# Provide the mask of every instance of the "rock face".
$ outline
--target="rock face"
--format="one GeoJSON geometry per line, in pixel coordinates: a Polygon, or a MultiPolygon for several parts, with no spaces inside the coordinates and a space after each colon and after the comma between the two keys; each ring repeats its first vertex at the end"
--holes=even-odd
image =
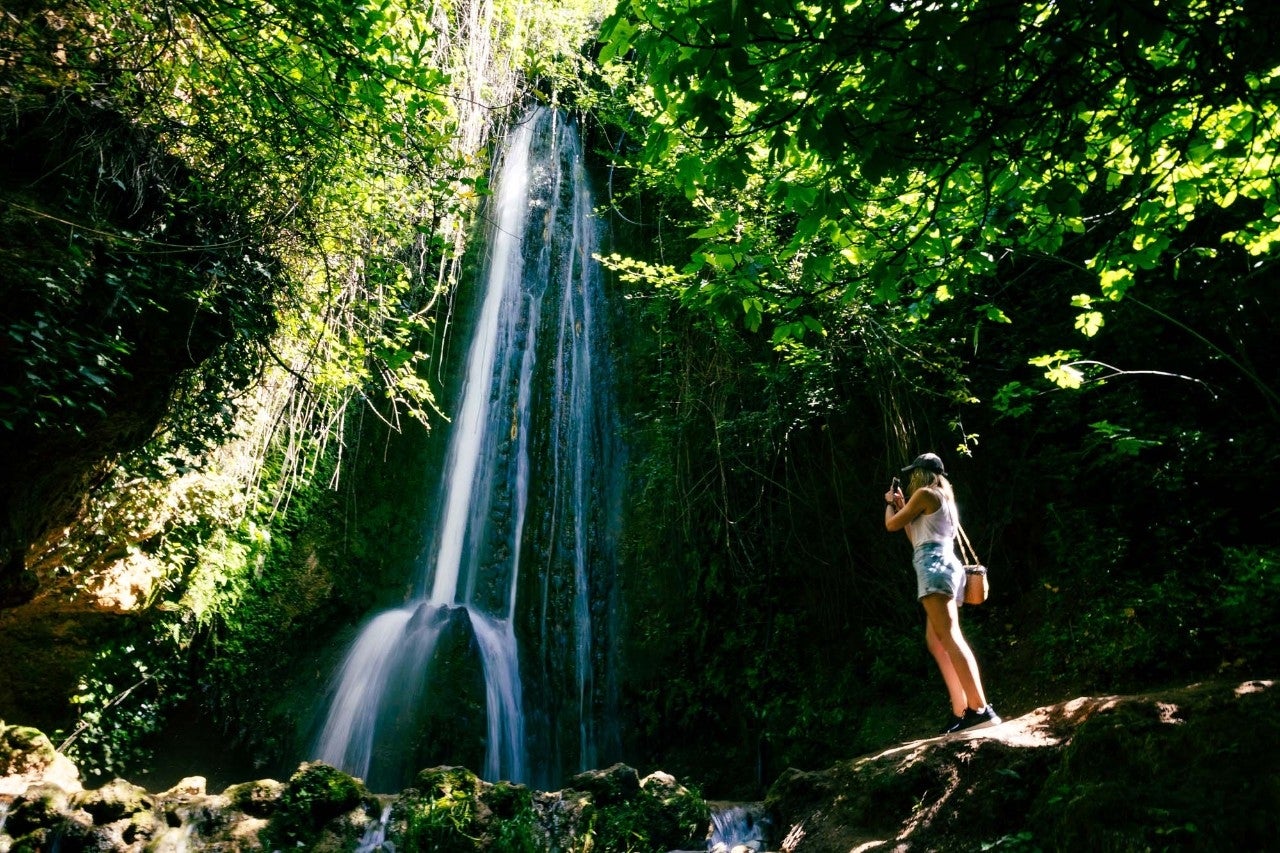
{"type": "Polygon", "coordinates": [[[1274,761],[1280,753],[1280,691],[1269,681],[1199,685],[1147,695],[1082,698],[1041,709],[988,730],[909,743],[817,772],[788,771],[773,785],[766,802],[783,837],[774,841],[777,849],[798,853],[906,850],[1260,850],[1273,846],[1280,829],[1280,773],[1274,761]]]}
{"type": "MultiPolygon", "coordinates": [[[[362,782],[321,763],[303,763],[287,782],[260,779],[208,794],[203,777],[191,777],[168,791],[152,794],[121,779],[85,792],[71,766],[32,728],[0,727],[0,853],[103,851],[254,850],[541,853],[698,850],[845,853],[851,851],[1267,849],[1280,832],[1280,769],[1280,692],[1271,681],[1207,684],[1143,695],[1082,698],[1043,708],[991,729],[907,743],[818,771],[787,770],[743,823],[752,837],[734,838],[699,795],[661,771],[643,777],[625,764],[577,775],[559,792],[537,792],[516,784],[484,782],[462,767],[438,767],[419,772],[412,787],[394,796],[371,795],[362,782]]],[[[717,817],[743,806],[726,805],[717,817]]]]}
{"type": "MultiPolygon", "coordinates": [[[[28,548],[78,517],[88,493],[103,480],[114,458],[147,443],[169,411],[184,373],[218,361],[221,366],[202,375],[207,379],[227,373],[230,352],[250,337],[263,341],[273,328],[272,298],[271,259],[261,256],[262,239],[235,239],[230,231],[244,228],[241,201],[193,192],[199,181],[160,139],[99,100],[51,90],[44,103],[21,106],[6,87],[7,110],[0,116],[0,188],[11,203],[0,223],[0,285],[3,289],[5,358],[0,361],[0,386],[24,389],[17,399],[6,400],[6,427],[0,434],[0,608],[18,606],[34,597],[42,580],[26,562],[28,548]],[[144,252],[122,246],[109,232],[167,241],[179,251],[144,252]],[[50,214],[55,211],[106,230],[61,227],[50,214]]],[[[234,371],[240,389],[252,381],[251,371],[234,371]]],[[[25,93],[43,102],[37,85],[25,93]]],[[[230,388],[215,392],[226,403],[230,388]]]]}

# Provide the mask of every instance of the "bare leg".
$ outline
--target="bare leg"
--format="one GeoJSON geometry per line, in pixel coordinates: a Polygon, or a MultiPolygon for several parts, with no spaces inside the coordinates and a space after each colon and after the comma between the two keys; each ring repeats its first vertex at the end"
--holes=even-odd
{"type": "Polygon", "coordinates": [[[967,705],[967,697],[956,670],[940,640],[935,633],[931,625],[927,624],[925,630],[927,647],[934,658],[945,682],[949,695],[953,714],[958,717],[963,715],[967,705]]]}
{"type": "Polygon", "coordinates": [[[926,612],[929,628],[936,637],[952,667],[966,699],[966,706],[975,710],[984,708],[987,703],[981,683],[976,661],[960,630],[956,603],[951,597],[933,593],[920,600],[926,612]]]}

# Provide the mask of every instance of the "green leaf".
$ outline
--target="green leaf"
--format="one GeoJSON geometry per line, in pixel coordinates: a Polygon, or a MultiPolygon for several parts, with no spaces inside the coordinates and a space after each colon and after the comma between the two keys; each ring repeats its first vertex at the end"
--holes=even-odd
{"type": "Polygon", "coordinates": [[[1100,278],[1101,289],[1104,295],[1115,302],[1121,300],[1128,289],[1134,282],[1134,277],[1132,271],[1122,268],[1117,269],[1107,269],[1102,272],[1100,278]]]}
{"type": "Polygon", "coordinates": [[[1097,311],[1088,311],[1077,315],[1074,325],[1077,330],[1082,332],[1086,337],[1094,337],[1106,322],[1102,313],[1097,311]]]}

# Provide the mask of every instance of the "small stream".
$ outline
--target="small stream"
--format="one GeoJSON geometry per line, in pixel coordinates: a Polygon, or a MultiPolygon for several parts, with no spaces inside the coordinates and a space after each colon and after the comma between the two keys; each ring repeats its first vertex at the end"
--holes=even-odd
{"type": "Polygon", "coordinates": [[[765,850],[772,824],[761,803],[722,803],[712,807],[710,834],[707,843],[708,853],[760,853],[765,850]]]}

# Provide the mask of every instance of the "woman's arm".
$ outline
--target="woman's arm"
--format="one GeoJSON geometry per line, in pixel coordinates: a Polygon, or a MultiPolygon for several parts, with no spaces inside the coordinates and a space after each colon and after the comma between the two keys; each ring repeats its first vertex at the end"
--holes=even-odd
{"type": "Polygon", "coordinates": [[[920,514],[930,514],[940,509],[941,503],[937,496],[928,488],[921,488],[916,490],[905,504],[898,506],[897,501],[902,499],[899,495],[894,502],[890,503],[891,494],[886,494],[886,503],[885,526],[888,531],[895,532],[903,529],[920,514]]]}

